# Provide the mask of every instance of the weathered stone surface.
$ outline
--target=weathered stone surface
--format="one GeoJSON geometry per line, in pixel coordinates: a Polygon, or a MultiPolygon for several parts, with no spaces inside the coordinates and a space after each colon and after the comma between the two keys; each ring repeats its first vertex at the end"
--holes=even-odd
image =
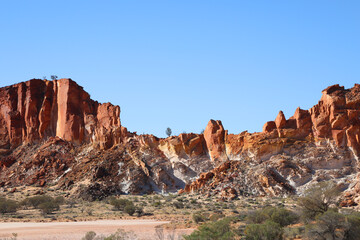
{"type": "Polygon", "coordinates": [[[91,196],[80,194],[84,198],[97,199],[99,194],[145,193],[169,191],[198,192],[208,195],[216,195],[225,200],[239,196],[258,195],[283,195],[301,193],[309,184],[332,179],[343,182],[344,188],[349,187],[350,194],[343,201],[344,206],[360,204],[359,179],[354,177],[358,172],[358,159],[360,152],[360,84],[348,90],[338,85],[331,86],[324,90],[321,99],[315,106],[308,110],[297,108],[293,116],[287,120],[281,110],[274,121],[270,121],[265,124],[262,132],[255,133],[243,132],[239,134],[229,134],[224,128],[221,121],[210,120],[203,134],[188,133],[161,139],[152,135],[138,135],[127,130],[120,122],[120,108],[109,103],[101,104],[90,99],[90,95],[69,78],[51,81],[33,79],[29,81],[0,89],[0,187],[14,187],[26,184],[44,186],[51,184],[56,184],[65,189],[78,188],[78,183],[86,180],[89,184],[81,194],[91,189],[91,196]]]}
{"type": "Polygon", "coordinates": [[[120,114],[120,110],[119,106],[114,106],[109,103],[101,104],[90,99],[90,95],[86,92],[71,79],[63,79],[51,81],[35,79],[29,81],[6,87],[0,89],[0,148],[13,148],[19,146],[22,142],[30,143],[51,137],[57,136],[67,141],[80,144],[92,142],[96,143],[102,148],[108,148],[120,142],[121,135],[120,114]]]}
{"type": "Polygon", "coordinates": [[[227,156],[225,152],[225,131],[221,121],[210,120],[204,131],[204,136],[210,156],[213,161],[222,161],[227,160],[227,156]]]}
{"type": "Polygon", "coordinates": [[[278,128],[280,129],[285,127],[286,125],[286,119],[284,113],[281,111],[280,111],[277,116],[275,120],[275,123],[277,127],[278,128]]]}
{"type": "Polygon", "coordinates": [[[266,123],[265,123],[263,127],[263,132],[266,133],[270,133],[277,128],[276,123],[274,121],[270,121],[266,123]]]}

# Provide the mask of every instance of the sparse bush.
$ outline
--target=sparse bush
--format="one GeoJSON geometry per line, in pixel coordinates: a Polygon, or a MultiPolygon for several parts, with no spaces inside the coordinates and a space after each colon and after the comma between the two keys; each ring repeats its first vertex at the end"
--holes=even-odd
{"type": "Polygon", "coordinates": [[[207,221],[206,215],[205,217],[203,214],[199,213],[194,213],[192,216],[193,221],[198,224],[199,223],[207,221]]]}
{"type": "Polygon", "coordinates": [[[38,208],[40,204],[48,202],[51,202],[55,200],[50,196],[44,195],[40,195],[42,196],[36,196],[29,198],[24,199],[21,203],[22,205],[27,206],[33,206],[34,208],[38,208]]]}
{"type": "Polygon", "coordinates": [[[54,200],[57,204],[61,205],[65,203],[65,198],[63,196],[59,196],[54,199],[54,200]]]}
{"type": "Polygon", "coordinates": [[[122,229],[118,229],[117,232],[108,236],[99,235],[98,237],[95,232],[91,231],[86,233],[82,240],[133,240],[137,239],[137,236],[131,231],[126,231],[122,229]]]}
{"type": "Polygon", "coordinates": [[[4,214],[5,213],[13,213],[17,211],[18,207],[18,203],[15,201],[3,198],[0,198],[0,213],[4,214]]]}
{"type": "Polygon", "coordinates": [[[143,208],[141,207],[136,207],[135,213],[136,213],[138,217],[142,216],[144,213],[143,208]]]}
{"type": "Polygon", "coordinates": [[[111,198],[109,202],[110,202],[111,205],[113,205],[115,209],[120,211],[124,211],[125,207],[130,204],[134,204],[129,200],[125,199],[121,199],[111,198]]]}
{"type": "Polygon", "coordinates": [[[88,231],[82,239],[83,240],[94,240],[96,236],[96,233],[94,231],[90,231],[89,233],[88,231]]]}
{"type": "Polygon", "coordinates": [[[227,218],[214,222],[207,223],[205,224],[200,226],[198,230],[195,230],[192,234],[185,236],[184,237],[185,240],[200,240],[204,239],[209,240],[230,240],[234,239],[234,234],[231,230],[230,225],[230,220],[227,218]]]}
{"type": "Polygon", "coordinates": [[[292,224],[298,221],[299,218],[298,215],[291,211],[281,207],[280,208],[272,207],[266,207],[266,208],[253,212],[248,215],[247,220],[252,223],[258,224],[263,223],[267,220],[271,220],[273,222],[278,223],[282,227],[292,224]]]}
{"type": "Polygon", "coordinates": [[[250,224],[246,226],[245,231],[245,239],[248,240],[278,240],[282,239],[282,237],[283,231],[281,225],[279,224],[269,220],[262,224],[250,224]]]}
{"type": "Polygon", "coordinates": [[[173,205],[176,209],[180,209],[184,208],[184,206],[183,202],[182,202],[178,200],[176,201],[174,201],[173,205]]]}
{"type": "Polygon", "coordinates": [[[38,205],[38,208],[41,210],[43,214],[49,214],[57,210],[59,210],[59,204],[57,203],[53,200],[51,201],[42,203],[38,205]]]}
{"type": "Polygon", "coordinates": [[[360,233],[360,214],[355,214],[345,215],[337,212],[333,210],[328,210],[328,211],[316,217],[316,222],[308,225],[306,229],[306,234],[309,239],[319,240],[326,239],[339,239],[354,240],[359,239],[360,233]]]}
{"type": "Polygon", "coordinates": [[[133,204],[129,204],[125,206],[124,211],[131,216],[135,213],[136,209],[134,205],[133,204]]]}
{"type": "Polygon", "coordinates": [[[350,240],[355,240],[359,238],[360,234],[360,213],[354,213],[346,216],[346,220],[348,224],[348,226],[344,234],[345,239],[350,240]]]}
{"type": "Polygon", "coordinates": [[[298,204],[302,209],[303,217],[306,221],[306,219],[315,219],[316,216],[324,213],[329,210],[330,205],[335,204],[336,200],[340,193],[339,189],[334,183],[329,181],[330,182],[321,182],[315,185],[314,185],[305,192],[304,196],[298,199],[298,204]]]}
{"type": "Polygon", "coordinates": [[[282,229],[284,230],[283,237],[285,239],[302,239],[305,231],[305,227],[301,226],[299,227],[289,227],[282,229]]]}
{"type": "Polygon", "coordinates": [[[225,215],[221,213],[215,213],[211,215],[209,220],[212,221],[218,221],[220,219],[225,217],[225,215]]]}

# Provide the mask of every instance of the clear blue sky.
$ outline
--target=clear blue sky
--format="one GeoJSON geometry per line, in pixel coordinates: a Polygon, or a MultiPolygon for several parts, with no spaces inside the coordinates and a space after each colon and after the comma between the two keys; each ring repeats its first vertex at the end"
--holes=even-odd
{"type": "Polygon", "coordinates": [[[321,91],[329,85],[338,83],[348,88],[360,80],[360,1],[311,0],[235,1],[193,0],[170,1],[141,0],[131,1],[111,0],[98,1],[85,0],[59,1],[15,0],[0,2],[0,87],[31,79],[54,75],[71,78],[84,87],[94,100],[120,105],[122,124],[130,130],[164,137],[166,127],[171,127],[175,135],[184,132],[199,132],[205,128],[209,119],[220,119],[228,131],[235,134],[245,130],[252,132],[261,130],[264,123],[275,118],[279,110],[283,110],[288,119],[298,106],[305,109],[312,107],[320,99],[321,91]]]}

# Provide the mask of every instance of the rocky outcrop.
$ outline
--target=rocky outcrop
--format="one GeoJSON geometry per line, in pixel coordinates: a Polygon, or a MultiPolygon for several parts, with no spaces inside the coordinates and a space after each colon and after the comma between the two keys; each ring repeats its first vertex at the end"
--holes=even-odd
{"type": "Polygon", "coordinates": [[[103,149],[108,148],[120,142],[121,137],[120,108],[109,103],[101,104],[90,99],[90,95],[86,92],[78,85],[70,79],[63,79],[51,81],[35,79],[29,81],[6,87],[0,89],[0,149],[12,149],[18,146],[22,143],[32,143],[52,137],[57,136],[64,140],[79,144],[92,142],[99,145],[103,149]]]}
{"type": "Polygon", "coordinates": [[[204,136],[209,153],[210,156],[213,161],[216,161],[223,160],[227,159],[225,148],[225,131],[221,121],[217,120],[219,121],[210,120],[204,131],[204,136]]]}
{"type": "Polygon", "coordinates": [[[238,196],[259,195],[283,195],[301,193],[309,184],[335,178],[347,191],[345,206],[360,204],[358,178],[358,157],[360,153],[360,84],[348,89],[335,85],[325,89],[319,102],[309,110],[297,108],[293,116],[287,119],[281,110],[274,120],[264,124],[262,132],[250,133],[246,131],[239,134],[229,134],[220,121],[210,120],[203,134],[187,133],[162,139],[152,135],[138,135],[127,130],[120,122],[120,108],[109,103],[101,104],[90,99],[89,94],[69,78],[52,81],[34,79],[29,81],[0,89],[0,188],[14,187],[25,184],[42,186],[55,184],[64,189],[74,189],[85,184],[85,188],[72,191],[81,197],[94,200],[98,193],[103,195],[110,194],[164,192],[181,190],[181,192],[198,192],[208,195],[215,195],[225,199],[232,199],[238,196]]]}
{"type": "MultiPolygon", "coordinates": [[[[221,190],[231,186],[239,194],[252,192],[261,195],[277,195],[282,194],[301,193],[302,189],[308,184],[324,180],[335,179],[339,182],[354,182],[358,181],[353,177],[358,171],[358,158],[360,151],[360,85],[356,84],[352,89],[346,89],[338,85],[331,86],[322,91],[323,95],[317,105],[308,110],[297,108],[293,116],[287,119],[281,110],[275,120],[265,123],[262,133],[252,133],[244,132],[240,134],[229,134],[225,131],[220,130],[219,134],[206,138],[207,143],[214,143],[208,146],[210,156],[220,156],[223,161],[230,160],[231,168],[220,174],[215,174],[222,177],[214,178],[216,169],[202,173],[198,179],[192,183],[187,185],[182,192],[192,192],[197,191],[208,194],[223,195],[221,190]],[[290,160],[282,161],[283,165],[276,161],[285,158],[290,160]],[[239,171],[240,166],[248,170],[244,171],[239,171]],[[246,185],[239,186],[239,181],[246,185]],[[252,190],[247,189],[252,184],[252,190]],[[310,151],[305,154],[304,149],[310,151]],[[254,175],[258,176],[258,179],[254,179],[254,175]],[[220,146],[214,149],[213,145],[220,146]],[[311,153],[313,157],[306,156],[311,153]],[[327,153],[321,149],[327,149],[327,153]],[[224,182],[232,182],[225,185],[224,182]]],[[[346,196],[359,196],[357,185],[344,184],[354,190],[346,196]]],[[[353,197],[348,203],[355,204],[360,203],[360,198],[353,197]]],[[[211,129],[220,124],[212,120],[209,124],[211,129]]],[[[222,125],[217,129],[223,129],[222,125]]]]}

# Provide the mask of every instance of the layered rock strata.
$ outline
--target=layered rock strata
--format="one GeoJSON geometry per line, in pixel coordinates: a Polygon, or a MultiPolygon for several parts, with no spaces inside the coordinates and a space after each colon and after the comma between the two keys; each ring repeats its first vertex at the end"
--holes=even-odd
{"type": "Polygon", "coordinates": [[[299,194],[312,183],[327,180],[336,180],[343,189],[348,190],[346,202],[353,204],[359,204],[358,159],[360,152],[360,85],[356,84],[350,90],[335,84],[325,89],[319,103],[307,111],[297,108],[294,115],[287,119],[281,110],[275,120],[265,123],[262,132],[250,134],[246,131],[239,134],[229,134],[220,121],[210,120],[203,134],[188,133],[163,139],[150,135],[139,135],[127,131],[120,121],[120,108],[109,103],[101,104],[90,99],[90,95],[70,79],[64,79],[52,81],[35,79],[0,89],[0,187],[4,190],[10,187],[27,184],[43,186],[56,184],[61,188],[72,189],[86,184],[87,188],[73,191],[88,199],[93,199],[110,194],[164,192],[181,190],[181,192],[198,192],[230,199],[243,195],[276,195],[299,194]]]}

